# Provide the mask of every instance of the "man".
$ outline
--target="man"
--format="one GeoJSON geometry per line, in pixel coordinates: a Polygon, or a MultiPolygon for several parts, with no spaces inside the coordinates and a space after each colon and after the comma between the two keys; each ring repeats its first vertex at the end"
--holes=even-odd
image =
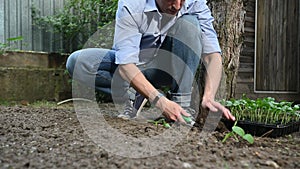
{"type": "MultiPolygon", "coordinates": [[[[205,89],[201,105],[206,108],[214,112],[220,110],[227,119],[236,120],[226,108],[219,103],[215,101],[215,95],[217,91],[221,77],[222,67],[222,62],[221,53],[216,34],[212,24],[213,19],[205,0],[120,0],[117,11],[113,49],[109,50],[92,48],[74,52],[68,59],[67,64],[67,69],[73,77],[75,65],[77,65],[76,71],[81,73],[76,74],[76,80],[86,82],[85,76],[94,75],[96,79],[95,88],[104,91],[111,87],[115,90],[109,91],[115,96],[125,96],[123,92],[117,90],[119,87],[125,89],[129,87],[120,82],[124,79],[137,91],[135,105],[128,105],[121,117],[135,118],[136,111],[131,108],[139,109],[141,103],[139,100],[146,98],[155,106],[163,111],[165,117],[174,121],[186,122],[183,117],[190,117],[193,111],[190,107],[192,86],[195,74],[201,58],[203,60],[207,71],[205,89]],[[168,98],[156,89],[166,85],[170,86],[170,93],[168,98]],[[120,77],[116,79],[112,85],[113,76],[120,77]]],[[[127,95],[124,99],[128,99],[127,95]]]]}

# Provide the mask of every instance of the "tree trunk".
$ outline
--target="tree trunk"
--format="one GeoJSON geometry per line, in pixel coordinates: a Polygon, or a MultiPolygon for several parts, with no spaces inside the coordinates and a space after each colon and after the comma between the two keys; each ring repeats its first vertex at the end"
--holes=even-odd
{"type": "MultiPolygon", "coordinates": [[[[214,24],[215,29],[218,35],[219,41],[222,51],[224,72],[216,98],[217,99],[227,99],[235,96],[235,92],[236,81],[239,65],[239,60],[243,39],[243,33],[245,16],[244,1],[248,0],[208,0],[208,5],[210,8],[215,19],[214,24]]],[[[197,76],[197,82],[199,87],[200,97],[200,103],[203,92],[204,85],[203,76],[205,69],[200,69],[197,76]]],[[[208,113],[202,110],[202,117],[206,116],[208,113]]]]}

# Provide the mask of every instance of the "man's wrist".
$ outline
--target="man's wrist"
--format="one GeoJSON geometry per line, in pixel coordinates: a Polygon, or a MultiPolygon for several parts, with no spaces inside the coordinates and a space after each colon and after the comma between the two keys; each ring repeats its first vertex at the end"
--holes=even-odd
{"type": "Polygon", "coordinates": [[[165,97],[164,96],[163,94],[159,92],[152,101],[152,103],[151,101],[152,105],[156,106],[157,103],[161,97],[165,97]]]}

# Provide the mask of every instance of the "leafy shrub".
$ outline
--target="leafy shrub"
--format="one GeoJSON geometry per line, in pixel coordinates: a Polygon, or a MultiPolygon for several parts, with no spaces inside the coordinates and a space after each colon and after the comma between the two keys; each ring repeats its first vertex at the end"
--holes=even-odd
{"type": "Polygon", "coordinates": [[[115,14],[117,7],[117,0],[68,0],[66,5],[64,6],[63,10],[54,15],[50,16],[40,16],[40,12],[33,4],[32,9],[32,15],[34,22],[34,24],[41,28],[48,29],[48,31],[52,31],[55,33],[61,33],[62,37],[65,47],[65,52],[71,52],[75,50],[80,49],[90,36],[94,33],[100,28],[109,23],[115,19],[115,14]],[[73,45],[76,46],[73,48],[68,48],[73,45]]]}
{"type": "Polygon", "coordinates": [[[18,37],[10,38],[7,39],[7,43],[0,43],[0,55],[4,55],[6,52],[7,51],[12,50],[16,50],[15,45],[16,47],[16,43],[19,41],[22,41],[23,39],[23,37],[21,36],[18,37]]]}

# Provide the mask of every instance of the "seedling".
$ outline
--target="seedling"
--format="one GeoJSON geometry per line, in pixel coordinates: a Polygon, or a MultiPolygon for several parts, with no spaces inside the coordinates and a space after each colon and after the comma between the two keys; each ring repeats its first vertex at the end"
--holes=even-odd
{"type": "Polygon", "coordinates": [[[166,120],[162,118],[158,120],[148,120],[148,122],[152,123],[156,126],[158,127],[158,124],[160,124],[164,126],[166,128],[170,128],[171,127],[170,124],[165,121],[166,120]]]}
{"type": "Polygon", "coordinates": [[[299,105],[295,105],[291,102],[284,101],[276,102],[274,98],[270,97],[264,98],[263,99],[259,98],[255,100],[252,100],[244,96],[242,99],[233,99],[223,102],[224,105],[231,110],[231,113],[235,116],[237,120],[258,122],[265,124],[274,124],[278,125],[279,124],[283,125],[300,120],[300,115],[299,111],[300,109],[299,105]]]}
{"type": "Polygon", "coordinates": [[[236,121],[233,126],[232,129],[232,131],[228,133],[227,133],[222,141],[223,144],[228,138],[232,136],[238,141],[239,141],[238,136],[239,136],[251,144],[255,143],[254,142],[254,139],[252,135],[250,134],[246,134],[244,130],[240,127],[235,125],[238,123],[236,122],[238,121],[236,121]]]}

